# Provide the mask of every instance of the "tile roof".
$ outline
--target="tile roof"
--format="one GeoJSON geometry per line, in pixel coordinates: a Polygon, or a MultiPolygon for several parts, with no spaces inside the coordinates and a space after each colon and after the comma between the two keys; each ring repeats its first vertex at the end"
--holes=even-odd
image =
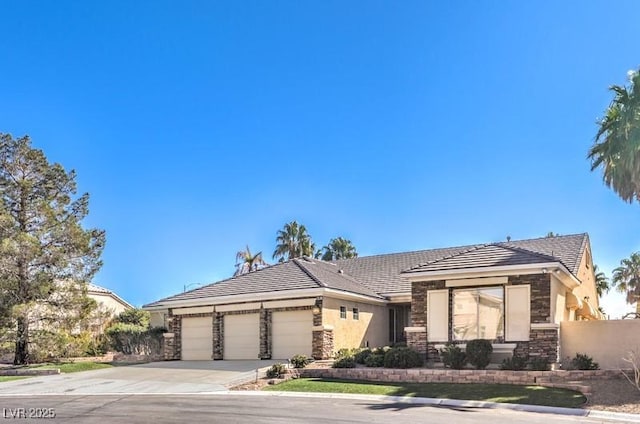
{"type": "Polygon", "coordinates": [[[315,259],[299,258],[269,266],[256,271],[240,275],[159,300],[144,306],[159,306],[166,302],[197,299],[202,298],[259,293],[316,288],[329,288],[377,298],[381,298],[378,294],[354,280],[352,277],[340,273],[338,267],[330,263],[315,259]]]}
{"type": "Polygon", "coordinates": [[[573,274],[577,276],[580,264],[585,247],[589,244],[589,238],[587,233],[581,233],[572,235],[548,237],[499,243],[499,245],[507,247],[514,247],[524,249],[533,252],[550,256],[560,260],[573,274]]]}
{"type": "Polygon", "coordinates": [[[476,247],[452,256],[445,257],[429,263],[417,265],[413,267],[408,271],[439,271],[487,267],[531,264],[553,262],[557,262],[558,259],[550,256],[528,251],[523,249],[497,244],[490,244],[476,247]]]}
{"type": "Polygon", "coordinates": [[[406,293],[411,291],[411,283],[400,273],[418,264],[431,262],[442,258],[460,253],[475,246],[466,246],[386,254],[354,258],[335,261],[336,265],[346,273],[378,293],[406,293]]]}
{"type": "MultiPolygon", "coordinates": [[[[484,244],[479,244],[439,249],[377,255],[334,261],[340,268],[360,282],[378,293],[405,293],[410,292],[411,285],[401,272],[423,265],[431,264],[449,258],[455,263],[454,257],[468,252],[467,258],[473,258],[475,250],[488,246],[501,247],[509,250],[504,251],[492,248],[483,252],[501,253],[503,262],[509,255],[511,264],[522,263],[534,263],[549,262],[553,260],[562,262],[576,277],[585,246],[588,244],[588,237],[586,233],[571,235],[540,238],[484,244]]],[[[491,263],[491,258],[486,258],[487,263],[491,263]]],[[[434,265],[431,270],[439,269],[434,265]]]]}
{"type": "Polygon", "coordinates": [[[576,276],[589,236],[584,233],[572,235],[472,245],[361,257],[330,262],[307,258],[300,258],[270,266],[260,270],[234,277],[160,300],[145,306],[161,306],[166,302],[223,296],[271,292],[323,287],[378,298],[380,294],[409,293],[412,286],[403,273],[409,270],[434,271],[507,265],[533,264],[559,261],[576,276]]]}

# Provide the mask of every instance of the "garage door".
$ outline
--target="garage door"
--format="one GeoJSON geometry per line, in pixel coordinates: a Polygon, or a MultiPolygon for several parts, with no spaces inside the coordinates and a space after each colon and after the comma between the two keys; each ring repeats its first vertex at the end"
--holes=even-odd
{"type": "Polygon", "coordinates": [[[288,359],[297,354],[312,355],[312,331],[313,323],[312,312],[310,310],[298,311],[274,312],[272,316],[272,359],[288,359]]]}
{"type": "Polygon", "coordinates": [[[197,318],[183,318],[181,332],[181,360],[212,360],[212,317],[199,317],[197,318]]]}
{"type": "Polygon", "coordinates": [[[258,359],[260,335],[259,332],[259,314],[244,314],[240,315],[224,315],[224,350],[223,355],[224,359],[229,360],[249,359],[254,360],[258,359]]]}

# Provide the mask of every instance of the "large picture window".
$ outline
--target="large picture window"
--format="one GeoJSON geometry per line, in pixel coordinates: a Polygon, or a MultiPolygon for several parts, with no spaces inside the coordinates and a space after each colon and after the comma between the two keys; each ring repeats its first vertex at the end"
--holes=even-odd
{"type": "Polygon", "coordinates": [[[500,287],[487,287],[468,289],[458,289],[453,291],[453,308],[452,312],[453,328],[453,340],[487,339],[492,340],[504,338],[504,288],[500,287]]]}

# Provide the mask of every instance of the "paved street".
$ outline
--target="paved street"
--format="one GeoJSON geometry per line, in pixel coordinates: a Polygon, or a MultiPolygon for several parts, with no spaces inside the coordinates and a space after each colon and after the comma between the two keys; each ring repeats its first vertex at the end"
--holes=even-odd
{"type": "Polygon", "coordinates": [[[0,394],[97,394],[152,393],[205,393],[227,389],[227,385],[255,376],[256,369],[270,366],[274,361],[169,361],[117,367],[107,369],[49,376],[33,377],[21,380],[0,383],[0,394]]]}
{"type": "MultiPolygon", "coordinates": [[[[54,396],[0,397],[0,420],[10,420],[22,413],[31,414],[56,414],[54,418],[45,421],[55,423],[152,423],[156,424],[171,423],[197,423],[201,422],[253,424],[262,423],[367,423],[395,424],[402,423],[459,424],[493,424],[498,423],[527,424],[544,422],[548,424],[565,423],[594,423],[603,421],[580,417],[475,408],[456,408],[406,404],[387,401],[354,400],[305,397],[249,396],[245,395],[147,395],[125,396],[54,396]]],[[[23,423],[31,419],[21,419],[23,423]]]]}

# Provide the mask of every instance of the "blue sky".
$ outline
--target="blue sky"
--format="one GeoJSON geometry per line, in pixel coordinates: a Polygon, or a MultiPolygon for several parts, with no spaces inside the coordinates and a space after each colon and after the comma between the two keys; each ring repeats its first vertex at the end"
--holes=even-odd
{"type": "MultiPolygon", "coordinates": [[[[19,136],[29,134],[50,159],[78,172],[79,189],[91,193],[91,212],[86,224],[107,230],[104,266],[95,280],[137,306],[180,291],[184,284],[211,282],[232,275],[235,253],[247,245],[271,258],[277,230],[293,218],[304,224],[320,247],[336,235],[351,238],[361,255],[429,248],[542,236],[548,232],[590,234],[595,262],[608,272],[623,258],[640,248],[640,206],[626,204],[602,184],[600,173],[590,173],[586,154],[596,132],[595,121],[611,100],[608,85],[625,83],[627,71],[640,65],[637,31],[638,1],[447,2],[155,1],[74,2],[6,1],[0,5],[3,24],[0,28],[0,131],[19,136]]],[[[607,296],[603,305],[614,316],[627,309],[619,296],[607,296]]]]}

